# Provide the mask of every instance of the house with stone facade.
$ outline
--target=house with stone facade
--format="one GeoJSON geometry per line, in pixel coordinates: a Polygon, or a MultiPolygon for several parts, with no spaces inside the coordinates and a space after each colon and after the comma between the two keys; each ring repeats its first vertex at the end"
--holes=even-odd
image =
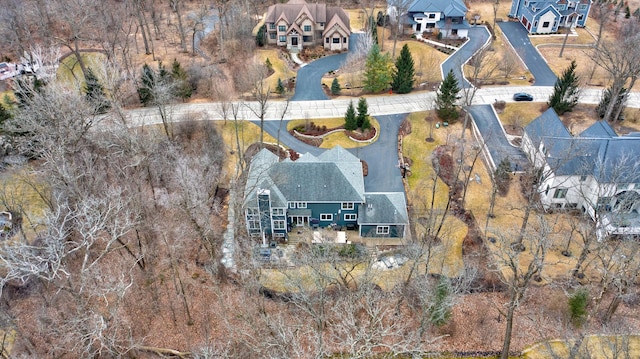
{"type": "Polygon", "coordinates": [[[306,47],[315,46],[323,46],[325,50],[338,51],[348,51],[351,32],[348,14],[341,7],[328,6],[323,3],[307,3],[303,0],[290,0],[286,3],[273,5],[269,7],[265,17],[264,23],[266,27],[266,39],[268,44],[283,46],[292,51],[299,51],[306,47]]]}

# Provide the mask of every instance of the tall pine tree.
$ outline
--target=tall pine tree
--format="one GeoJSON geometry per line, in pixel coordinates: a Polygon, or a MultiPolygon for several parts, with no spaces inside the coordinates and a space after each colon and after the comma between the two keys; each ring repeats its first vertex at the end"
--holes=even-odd
{"type": "Polygon", "coordinates": [[[184,100],[191,97],[193,92],[193,88],[189,82],[188,75],[187,73],[178,61],[175,58],[172,64],[171,75],[174,82],[173,92],[175,96],[184,100]]]}
{"type": "Polygon", "coordinates": [[[153,101],[153,94],[152,90],[156,83],[156,75],[146,62],[143,66],[140,81],[140,85],[137,90],[141,102],[143,106],[149,106],[153,101]]]}
{"type": "Polygon", "coordinates": [[[364,91],[372,93],[377,93],[387,89],[392,79],[392,67],[393,65],[388,54],[382,54],[378,45],[374,43],[367,58],[365,66],[365,72],[364,91]]]}
{"type": "Polygon", "coordinates": [[[407,44],[405,44],[402,48],[400,55],[396,60],[395,66],[395,70],[393,74],[392,88],[395,93],[402,94],[408,93],[412,90],[415,79],[415,73],[414,62],[411,53],[407,44]]]}
{"type": "Polygon", "coordinates": [[[456,107],[456,103],[459,97],[458,94],[460,90],[458,86],[458,81],[451,69],[441,84],[436,96],[436,110],[440,119],[444,121],[453,121],[459,118],[459,114],[456,107]]]}
{"type": "Polygon", "coordinates": [[[91,68],[87,68],[87,74],[85,78],[85,84],[84,91],[86,100],[93,106],[96,113],[104,113],[110,108],[110,104],[107,98],[102,85],[97,77],[91,68]]]}
{"type": "Polygon", "coordinates": [[[337,78],[334,78],[331,85],[331,94],[334,95],[339,95],[341,91],[341,87],[337,78]]]}
{"type": "Polygon", "coordinates": [[[575,72],[577,65],[574,59],[568,68],[563,71],[562,76],[558,78],[554,86],[554,90],[548,101],[548,105],[553,108],[559,115],[572,110],[578,103],[581,90],[579,86],[579,77],[575,72]]]}
{"type": "Polygon", "coordinates": [[[345,116],[345,129],[349,131],[352,131],[358,128],[357,123],[354,105],[353,106],[353,101],[350,101],[350,102],[346,111],[345,116]]]}
{"type": "Polygon", "coordinates": [[[358,111],[356,118],[357,127],[362,129],[364,130],[370,127],[370,125],[368,119],[368,104],[365,98],[361,97],[358,102],[357,109],[357,113],[358,111]]]}

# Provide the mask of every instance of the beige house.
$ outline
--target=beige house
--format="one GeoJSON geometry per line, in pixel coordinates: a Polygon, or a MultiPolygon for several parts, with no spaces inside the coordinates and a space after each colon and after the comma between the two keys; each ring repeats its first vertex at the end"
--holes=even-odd
{"type": "Polygon", "coordinates": [[[348,50],[349,45],[350,27],[349,17],[343,9],[338,7],[333,7],[318,3],[308,4],[303,0],[290,0],[285,4],[278,4],[269,6],[265,19],[267,43],[279,46],[284,46],[288,49],[298,51],[307,46],[323,45],[326,50],[348,50]]]}

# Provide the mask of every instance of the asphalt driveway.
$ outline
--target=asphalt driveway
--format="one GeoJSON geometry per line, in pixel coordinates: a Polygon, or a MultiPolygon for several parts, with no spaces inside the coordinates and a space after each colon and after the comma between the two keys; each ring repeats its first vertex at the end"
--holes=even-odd
{"type": "Polygon", "coordinates": [[[512,166],[512,170],[517,171],[521,171],[525,169],[530,165],[525,153],[521,149],[510,144],[499,120],[491,105],[476,105],[468,107],[474,122],[482,137],[485,142],[493,162],[496,167],[503,159],[508,158],[512,166]]]}
{"type": "MultiPolygon", "coordinates": [[[[343,53],[335,55],[326,56],[311,62],[297,71],[295,93],[291,101],[325,100],[329,100],[323,90],[321,83],[321,79],[327,72],[338,69],[346,59],[348,53],[343,53]]],[[[349,40],[350,51],[355,47],[359,38],[362,34],[352,33],[349,40]]]]}
{"type": "Polygon", "coordinates": [[[446,59],[441,65],[444,77],[452,69],[456,77],[461,88],[462,87],[467,88],[471,87],[470,83],[463,78],[462,71],[462,67],[473,55],[480,48],[486,43],[490,36],[490,34],[486,27],[482,26],[478,26],[474,27],[470,27],[468,35],[469,41],[465,44],[453,54],[446,59]]]}
{"type": "Polygon", "coordinates": [[[500,28],[507,38],[510,43],[533,76],[535,80],[533,86],[554,86],[557,78],[544,59],[534,46],[530,42],[527,31],[520,22],[509,22],[501,22],[497,23],[500,28]]]}
{"type": "MultiPolygon", "coordinates": [[[[395,115],[375,116],[380,124],[380,131],[379,138],[372,144],[364,147],[349,149],[347,150],[368,164],[368,175],[364,178],[365,192],[404,192],[401,174],[398,165],[399,161],[396,149],[398,132],[401,123],[405,118],[407,114],[393,114],[395,115]]],[[[302,154],[309,153],[317,156],[326,150],[308,145],[298,140],[286,131],[288,121],[264,121],[264,130],[276,139],[278,135],[278,128],[281,122],[280,143],[302,154]]],[[[259,126],[259,121],[252,121],[259,126]]]]}

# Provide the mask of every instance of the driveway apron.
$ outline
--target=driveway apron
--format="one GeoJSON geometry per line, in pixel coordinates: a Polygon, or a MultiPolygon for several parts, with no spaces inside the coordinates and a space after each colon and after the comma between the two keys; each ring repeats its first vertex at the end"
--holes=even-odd
{"type": "Polygon", "coordinates": [[[525,154],[521,149],[510,144],[496,114],[491,105],[475,105],[469,107],[469,111],[476,126],[485,142],[493,162],[496,167],[502,160],[507,159],[511,162],[512,170],[517,171],[525,170],[528,166],[529,162],[525,154]]]}
{"type": "Polygon", "coordinates": [[[503,33],[524,63],[535,80],[533,86],[554,86],[557,78],[544,59],[534,46],[530,42],[526,29],[518,22],[499,22],[498,24],[503,33]]]}

